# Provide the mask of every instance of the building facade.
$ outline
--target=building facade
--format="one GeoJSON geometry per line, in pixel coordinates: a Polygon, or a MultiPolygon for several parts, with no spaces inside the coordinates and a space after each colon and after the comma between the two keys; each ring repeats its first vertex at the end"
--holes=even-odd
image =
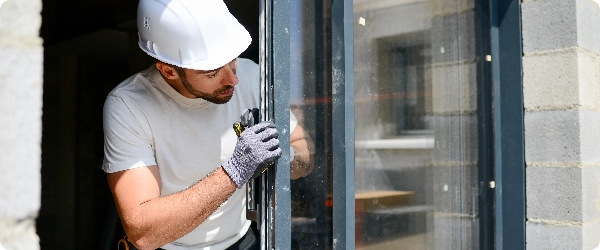
{"type": "MultiPolygon", "coordinates": [[[[600,6],[593,0],[379,0],[303,1],[247,1],[240,3],[226,2],[231,10],[250,31],[255,41],[245,57],[272,64],[274,99],[274,118],[292,111],[314,141],[315,168],[309,176],[291,181],[280,172],[274,171],[275,205],[271,204],[275,231],[272,246],[277,249],[595,249],[600,243],[600,134],[596,128],[600,126],[600,6]],[[253,6],[266,6],[269,14],[261,25],[253,6]],[[257,41],[264,41],[271,54],[263,55],[257,41]],[[269,34],[272,40],[261,40],[260,34],[269,34]]],[[[136,47],[135,4],[109,0],[72,1],[8,0],[0,6],[0,97],[0,243],[4,249],[79,249],[94,246],[111,250],[122,233],[104,176],[98,167],[102,160],[101,109],[106,93],[122,79],[151,63],[136,47]],[[85,15],[60,13],[68,5],[85,15]],[[99,25],[94,12],[110,15],[99,25]]]]}
{"type": "Polygon", "coordinates": [[[596,1],[522,1],[523,65],[523,86],[524,94],[527,189],[527,245],[537,249],[593,249],[600,244],[599,205],[600,198],[598,190],[599,170],[597,165],[599,153],[597,136],[600,78],[599,58],[600,24],[599,20],[600,12],[596,1]]]}

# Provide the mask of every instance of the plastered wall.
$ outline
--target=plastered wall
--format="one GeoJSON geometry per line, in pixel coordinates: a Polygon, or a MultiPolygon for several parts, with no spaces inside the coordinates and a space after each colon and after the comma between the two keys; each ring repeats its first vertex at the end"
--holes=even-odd
{"type": "Polygon", "coordinates": [[[40,206],[40,197],[41,183],[40,179],[41,155],[42,80],[43,72],[43,43],[39,35],[42,5],[41,0],[9,0],[0,5],[0,243],[4,249],[14,250],[23,249],[39,249],[39,241],[35,228],[35,222],[40,206]]]}
{"type": "Polygon", "coordinates": [[[593,249],[600,244],[600,8],[593,0],[524,0],[522,4],[523,70],[525,121],[527,220],[527,249],[593,249]]]}

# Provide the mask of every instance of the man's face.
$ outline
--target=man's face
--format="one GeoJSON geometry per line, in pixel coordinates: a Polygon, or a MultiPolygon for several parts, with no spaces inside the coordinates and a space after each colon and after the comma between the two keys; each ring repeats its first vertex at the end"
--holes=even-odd
{"type": "Polygon", "coordinates": [[[238,84],[238,79],[236,75],[237,62],[235,58],[229,63],[221,67],[214,70],[207,71],[187,69],[178,69],[177,71],[184,87],[187,91],[189,95],[204,99],[215,104],[223,104],[228,102],[232,98],[234,91],[234,86],[238,84]]]}

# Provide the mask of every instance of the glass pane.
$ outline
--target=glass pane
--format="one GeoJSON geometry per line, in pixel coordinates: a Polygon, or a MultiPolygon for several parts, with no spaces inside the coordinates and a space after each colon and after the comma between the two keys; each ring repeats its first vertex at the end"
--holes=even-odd
{"type": "Polygon", "coordinates": [[[474,8],[473,0],[354,0],[355,133],[356,147],[355,155],[356,169],[356,249],[477,249],[479,245],[479,229],[477,215],[477,146],[477,107],[474,8]]]}
{"type": "Polygon", "coordinates": [[[292,178],[291,186],[292,212],[292,249],[332,249],[332,214],[330,198],[331,190],[331,92],[330,39],[329,29],[330,1],[320,1],[303,0],[299,1],[290,1],[291,8],[290,25],[291,54],[290,109],[297,119],[300,126],[305,130],[313,144],[311,150],[314,167],[308,175],[301,177],[297,176],[293,165],[291,174],[292,178]]]}

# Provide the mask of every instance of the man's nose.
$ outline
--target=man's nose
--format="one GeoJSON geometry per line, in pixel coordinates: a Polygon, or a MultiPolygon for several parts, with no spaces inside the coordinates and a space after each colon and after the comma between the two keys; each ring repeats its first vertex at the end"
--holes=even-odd
{"type": "Polygon", "coordinates": [[[235,68],[234,68],[229,65],[227,65],[222,69],[225,70],[225,75],[223,80],[223,84],[233,86],[237,85],[238,81],[239,81],[237,76],[235,68]]]}

